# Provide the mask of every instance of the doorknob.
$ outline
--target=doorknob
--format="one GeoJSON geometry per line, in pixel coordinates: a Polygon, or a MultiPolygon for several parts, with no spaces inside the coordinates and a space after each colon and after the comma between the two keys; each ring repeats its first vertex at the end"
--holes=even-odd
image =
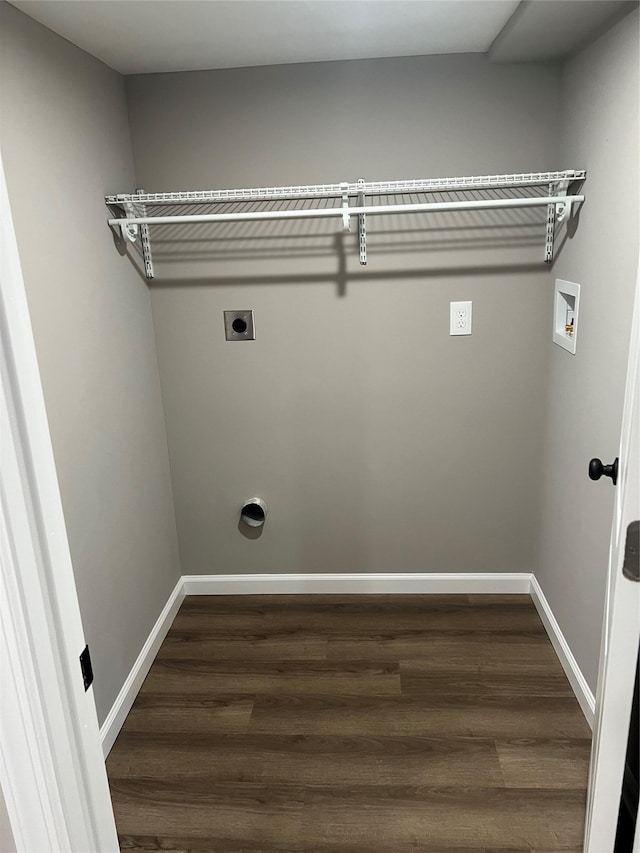
{"type": "Polygon", "coordinates": [[[617,457],[612,465],[604,465],[599,458],[594,458],[590,460],[588,471],[589,477],[593,480],[599,480],[603,476],[610,477],[614,486],[617,484],[618,466],[619,461],[617,457]]]}

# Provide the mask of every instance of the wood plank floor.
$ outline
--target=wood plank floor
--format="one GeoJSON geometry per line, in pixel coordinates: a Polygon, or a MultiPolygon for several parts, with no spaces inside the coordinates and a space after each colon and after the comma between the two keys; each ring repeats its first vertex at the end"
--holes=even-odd
{"type": "Polygon", "coordinates": [[[374,596],[207,596],[186,598],[108,758],[107,767],[122,850],[149,851],[255,853],[402,853],[407,850],[442,853],[576,853],[581,852],[591,734],[529,596],[374,596]]]}

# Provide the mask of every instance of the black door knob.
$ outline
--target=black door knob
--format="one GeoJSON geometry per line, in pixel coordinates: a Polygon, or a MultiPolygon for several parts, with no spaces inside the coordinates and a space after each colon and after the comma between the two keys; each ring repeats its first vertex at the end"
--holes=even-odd
{"type": "Polygon", "coordinates": [[[599,480],[603,476],[610,477],[614,486],[616,485],[618,472],[618,459],[617,457],[612,465],[604,465],[601,460],[597,458],[594,458],[590,460],[588,472],[589,476],[592,480],[599,480]]]}

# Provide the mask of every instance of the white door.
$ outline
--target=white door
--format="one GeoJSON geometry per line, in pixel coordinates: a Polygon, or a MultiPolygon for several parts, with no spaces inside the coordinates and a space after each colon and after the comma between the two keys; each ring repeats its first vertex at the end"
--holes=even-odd
{"type": "Polygon", "coordinates": [[[119,849],[91,686],[85,693],[79,658],[85,644],[42,391],[9,202],[0,157],[0,444],[2,461],[0,483],[0,615],[2,655],[2,688],[0,692],[0,783],[17,849],[21,853],[115,853],[119,849]]]}
{"type": "MultiPolygon", "coordinates": [[[[636,293],[619,454],[620,461],[610,548],[609,571],[599,671],[586,827],[585,853],[609,853],[613,851],[625,760],[640,634],[640,584],[626,577],[623,571],[628,526],[640,517],[640,273],[636,293]]],[[[610,488],[609,481],[600,482],[599,488],[610,488]]],[[[634,850],[639,846],[639,834],[637,828],[634,850]]],[[[637,564],[638,553],[628,558],[637,564]]]]}

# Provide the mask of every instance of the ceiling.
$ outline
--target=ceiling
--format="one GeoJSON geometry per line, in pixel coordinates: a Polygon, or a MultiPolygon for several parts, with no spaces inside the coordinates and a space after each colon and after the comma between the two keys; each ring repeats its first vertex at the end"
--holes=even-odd
{"type": "Polygon", "coordinates": [[[615,2],[611,0],[537,0],[527,0],[521,3],[491,46],[489,56],[491,60],[504,62],[525,61],[547,61],[565,58],[581,48],[605,28],[638,5],[637,2],[615,2]]]}
{"type": "Polygon", "coordinates": [[[591,30],[628,3],[608,0],[457,0],[9,0],[15,7],[123,74],[181,71],[349,59],[488,51],[495,45],[491,58],[497,61],[552,59],[567,55],[591,30]]]}

